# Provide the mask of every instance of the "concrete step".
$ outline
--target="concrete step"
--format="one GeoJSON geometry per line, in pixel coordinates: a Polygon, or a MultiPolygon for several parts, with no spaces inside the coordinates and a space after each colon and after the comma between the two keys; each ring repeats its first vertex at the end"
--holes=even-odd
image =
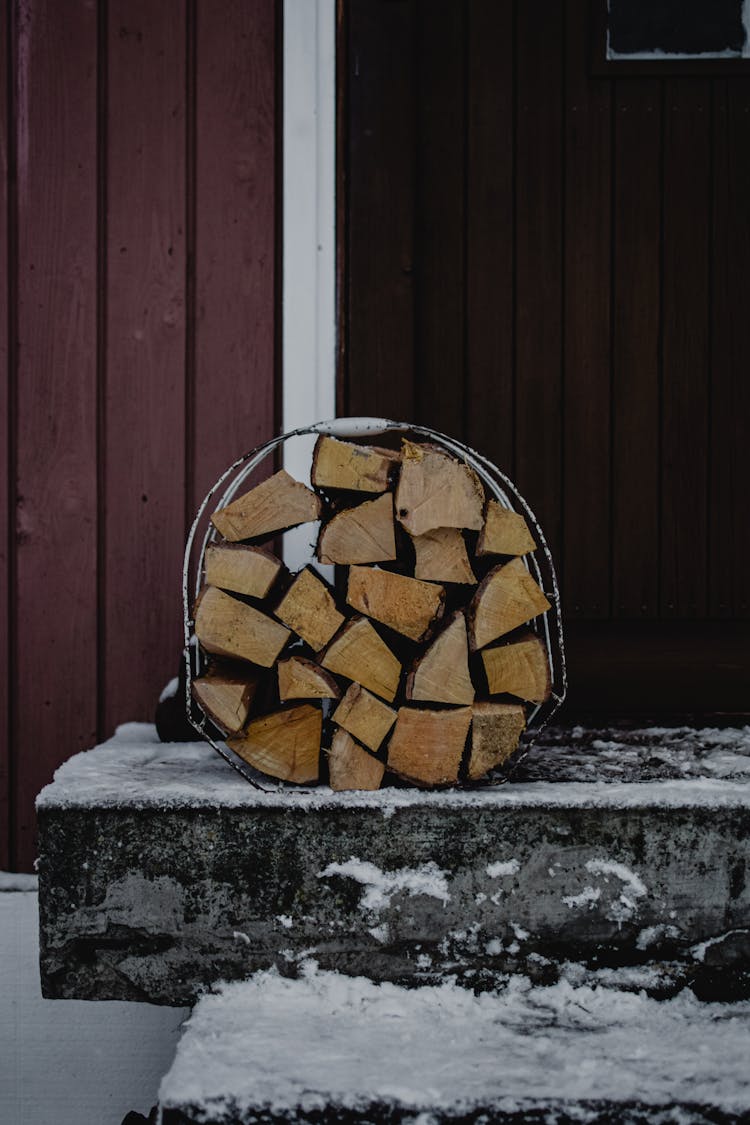
{"type": "Polygon", "coordinates": [[[627,992],[605,980],[539,986],[515,975],[497,990],[477,995],[451,982],[412,989],[324,972],[308,964],[295,981],[271,971],[248,981],[227,985],[200,1000],[187,1024],[172,1067],[162,1080],[159,1096],[164,1125],[246,1125],[264,1123],[408,1122],[412,1125],[436,1125],[440,1123],[541,1122],[552,1125],[574,1122],[736,1122],[750,1119],[750,1073],[746,1065],[750,1043],[750,1003],[704,1005],[687,993],[666,1002],[627,992]]]}
{"type": "Polygon", "coordinates": [[[204,744],[160,744],[151,726],[130,724],[103,746],[69,760],[39,797],[41,953],[42,988],[46,997],[147,1000],[165,1004],[190,1004],[212,981],[240,979],[275,964],[288,973],[309,957],[326,969],[415,984],[440,981],[447,972],[472,983],[494,983],[505,974],[522,971],[541,983],[556,981],[566,960],[599,967],[658,963],[669,966],[654,994],[668,995],[689,982],[700,995],[739,996],[746,987],[749,951],[750,730],[554,730],[536,745],[513,783],[492,788],[428,793],[404,788],[357,794],[250,787],[204,744]]]}

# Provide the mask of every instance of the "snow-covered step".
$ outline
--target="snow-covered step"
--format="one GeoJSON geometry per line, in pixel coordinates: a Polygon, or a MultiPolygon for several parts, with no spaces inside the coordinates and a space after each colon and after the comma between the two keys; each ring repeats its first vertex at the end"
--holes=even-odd
{"type": "Polygon", "coordinates": [[[522,969],[541,981],[554,980],[565,960],[615,965],[668,960],[675,982],[691,979],[700,995],[735,994],[749,963],[750,891],[746,878],[750,848],[750,730],[594,731],[576,728],[551,734],[531,753],[517,782],[493,788],[433,793],[402,789],[358,794],[252,789],[204,744],[159,744],[151,726],[129,724],[107,744],[69,760],[39,797],[41,964],[45,996],[74,998],[148,999],[158,1003],[187,1004],[211,981],[241,978],[275,963],[288,971],[311,956],[323,967],[375,979],[432,982],[448,971],[475,981],[522,969]]]}
{"type": "Polygon", "coordinates": [[[440,1122],[600,1122],[699,1123],[745,1120],[750,1107],[750,1003],[704,1005],[687,991],[670,1000],[658,1001],[596,981],[583,984],[564,979],[551,986],[538,986],[517,975],[496,992],[476,995],[452,982],[413,989],[344,976],[305,965],[298,980],[285,979],[273,970],[225,987],[199,1001],[186,1026],[172,1066],[162,1081],[159,1095],[164,1125],[255,1125],[259,1122],[408,1122],[412,1125],[436,1125],[440,1122]]]}

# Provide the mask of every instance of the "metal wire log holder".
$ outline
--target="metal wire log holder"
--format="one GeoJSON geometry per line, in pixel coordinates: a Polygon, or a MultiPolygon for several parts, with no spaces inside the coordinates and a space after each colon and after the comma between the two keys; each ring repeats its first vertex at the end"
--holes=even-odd
{"type": "MultiPolygon", "coordinates": [[[[188,721],[224,760],[256,789],[265,790],[258,780],[259,775],[223,743],[215,740],[207,726],[209,719],[192,696],[193,669],[190,649],[194,647],[195,674],[200,676],[205,659],[193,631],[192,607],[202,586],[206,546],[220,538],[209,518],[213,511],[228,505],[261,462],[290,439],[326,435],[342,439],[373,438],[387,433],[423,438],[461,459],[477,473],[489,495],[504,507],[521,513],[533,530],[538,547],[534,553],[523,557],[524,563],[551,603],[550,609],[530,622],[529,626],[545,643],[550,670],[551,694],[545,702],[531,707],[527,715],[526,734],[503,775],[481,783],[487,785],[503,784],[529,751],[534,737],[549,722],[566,697],[567,681],[559,590],[552,556],[539,522],[526,501],[509,478],[485,457],[454,438],[424,426],[378,418],[340,418],[318,423],[282,434],[251,450],[228,467],[211,488],[200,505],[187,538],[183,570],[184,654],[186,677],[185,704],[188,721]]],[[[279,783],[278,788],[302,794],[311,790],[279,783]]]]}

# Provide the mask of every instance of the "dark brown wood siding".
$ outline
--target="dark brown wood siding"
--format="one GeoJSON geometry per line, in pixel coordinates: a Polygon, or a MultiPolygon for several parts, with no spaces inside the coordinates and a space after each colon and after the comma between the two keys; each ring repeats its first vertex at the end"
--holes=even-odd
{"type": "Polygon", "coordinates": [[[279,6],[271,0],[65,0],[13,0],[0,4],[0,51],[7,79],[0,84],[0,193],[0,433],[4,448],[0,458],[0,630],[3,645],[0,684],[0,866],[28,867],[35,856],[33,798],[63,759],[110,734],[122,721],[151,720],[159,691],[176,670],[181,646],[181,568],[186,530],[196,504],[221,468],[274,432],[277,353],[277,161],[279,6]]]}
{"type": "Polygon", "coordinates": [[[344,61],[340,71],[345,118],[341,181],[348,224],[341,285],[341,403],[348,413],[405,417],[449,431],[488,455],[513,477],[541,520],[559,566],[569,641],[572,706],[635,710],[750,710],[750,640],[747,582],[750,525],[745,512],[748,475],[744,451],[750,418],[750,357],[746,289],[750,266],[750,78],[714,69],[709,75],[593,76],[589,0],[440,0],[348,0],[342,4],[344,61]]]}

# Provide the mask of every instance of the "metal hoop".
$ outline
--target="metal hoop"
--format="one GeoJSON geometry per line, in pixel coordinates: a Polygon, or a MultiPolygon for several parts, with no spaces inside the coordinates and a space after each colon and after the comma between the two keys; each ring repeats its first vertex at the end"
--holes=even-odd
{"type": "MultiPolygon", "coordinates": [[[[193,672],[190,654],[191,647],[196,646],[196,667],[199,672],[202,658],[194,637],[191,608],[201,586],[206,546],[219,537],[207,514],[212,498],[219,496],[212,510],[228,505],[251,473],[268,456],[290,439],[324,434],[343,439],[374,437],[387,433],[410,434],[425,438],[465,461],[478,475],[493,498],[506,508],[521,512],[534,531],[539,549],[529,558],[522,558],[551,603],[551,609],[528,623],[545,643],[550,669],[551,694],[547,702],[532,707],[527,717],[527,731],[539,732],[550,720],[565,699],[567,680],[559,589],[552,556],[539,522],[526,501],[509,478],[485,457],[456,439],[428,427],[378,418],[338,418],[291,431],[270,440],[246,453],[225,470],[207,493],[198,509],[187,539],[184,558],[182,587],[186,677],[185,705],[188,721],[225,761],[255,788],[264,789],[255,772],[226,746],[215,741],[206,727],[207,717],[192,697],[191,685],[193,672]],[[201,718],[196,720],[193,713],[194,704],[201,713],[201,718]],[[194,574],[191,597],[191,568],[194,574]]],[[[511,770],[523,759],[531,746],[533,735],[526,734],[521,747],[512,758],[511,770]]],[[[509,772],[490,784],[502,783],[509,777],[509,772]]],[[[289,791],[301,793],[310,791],[295,787],[289,791]]]]}

